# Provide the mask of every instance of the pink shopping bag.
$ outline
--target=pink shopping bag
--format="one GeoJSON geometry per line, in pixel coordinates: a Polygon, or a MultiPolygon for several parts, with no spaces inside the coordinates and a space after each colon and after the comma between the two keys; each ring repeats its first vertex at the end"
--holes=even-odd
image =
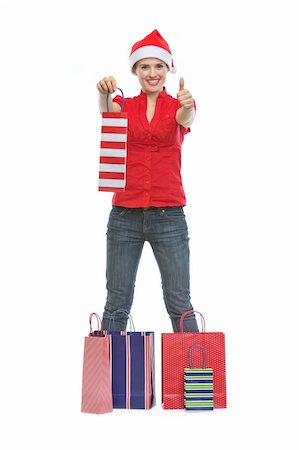
{"type": "Polygon", "coordinates": [[[82,388],[82,395],[81,412],[97,414],[112,412],[113,408],[112,397],[112,391],[110,371],[110,336],[101,332],[95,334],[92,329],[92,317],[95,316],[98,322],[98,328],[100,319],[97,313],[92,313],[89,318],[90,326],[90,334],[85,338],[84,349],[83,367],[82,388]]]}
{"type": "MultiPolygon", "coordinates": [[[[128,113],[123,112],[124,102],[124,96],[123,92],[120,88],[116,88],[121,91],[123,100],[122,103],[121,112],[103,112],[102,115],[101,140],[100,148],[99,181],[98,190],[111,192],[124,191],[126,183],[126,169],[127,147],[127,139],[128,113]]],[[[107,111],[108,109],[108,95],[107,97],[107,111]]]]}

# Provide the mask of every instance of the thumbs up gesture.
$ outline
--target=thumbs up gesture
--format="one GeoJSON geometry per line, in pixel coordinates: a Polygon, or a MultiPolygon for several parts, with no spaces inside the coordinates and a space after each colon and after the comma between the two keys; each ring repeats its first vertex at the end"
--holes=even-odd
{"type": "Polygon", "coordinates": [[[184,88],[184,79],[182,78],[180,78],[179,83],[179,90],[177,94],[177,97],[182,107],[187,110],[190,110],[194,108],[194,103],[193,98],[191,94],[188,90],[184,88]]]}

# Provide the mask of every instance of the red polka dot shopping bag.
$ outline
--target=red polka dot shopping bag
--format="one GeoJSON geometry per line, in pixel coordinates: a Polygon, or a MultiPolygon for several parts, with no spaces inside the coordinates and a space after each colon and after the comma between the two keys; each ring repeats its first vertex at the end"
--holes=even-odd
{"type": "MultiPolygon", "coordinates": [[[[195,345],[203,347],[208,355],[205,363],[208,368],[212,369],[213,373],[213,408],[226,408],[226,377],[225,354],[225,336],[223,332],[205,332],[205,321],[203,315],[197,311],[186,311],[181,317],[180,322],[180,331],[172,333],[162,333],[162,402],[164,409],[184,409],[184,377],[185,369],[189,367],[189,361],[188,356],[190,348],[195,345]],[[202,327],[202,332],[184,332],[183,327],[184,319],[188,314],[196,313],[200,314],[202,327]]],[[[201,367],[201,363],[198,356],[194,356],[195,367],[201,367]]]]}

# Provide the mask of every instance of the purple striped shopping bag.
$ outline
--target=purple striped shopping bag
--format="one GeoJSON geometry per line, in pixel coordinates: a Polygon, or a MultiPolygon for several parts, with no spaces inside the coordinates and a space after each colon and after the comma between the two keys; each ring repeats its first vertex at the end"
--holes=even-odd
{"type": "Polygon", "coordinates": [[[119,332],[111,332],[111,358],[113,408],[136,409],[149,409],[155,405],[155,377],[154,354],[154,332],[132,332],[123,331],[119,332]]]}
{"type": "MultiPolygon", "coordinates": [[[[122,103],[121,112],[103,112],[102,115],[101,140],[100,149],[99,174],[99,179],[98,190],[111,192],[124,191],[126,183],[126,169],[127,145],[128,113],[123,112],[124,102],[124,96],[123,92],[120,88],[116,88],[121,91],[123,100],[122,103]]],[[[107,97],[107,111],[108,109],[108,95],[107,97]]]]}
{"type": "Polygon", "coordinates": [[[136,332],[131,315],[123,309],[118,309],[113,315],[107,332],[111,338],[110,356],[111,360],[111,372],[112,384],[113,408],[136,409],[151,409],[155,404],[155,365],[154,342],[154,332],[150,332],[144,331],[140,332],[136,332]],[[110,331],[113,327],[117,314],[123,314],[130,319],[131,331],[110,331]]]}
{"type": "Polygon", "coordinates": [[[85,337],[83,365],[82,388],[82,395],[81,412],[97,414],[112,412],[113,408],[112,397],[112,392],[110,372],[110,336],[101,332],[93,332],[91,322],[94,315],[98,322],[98,330],[99,328],[99,317],[96,313],[92,313],[89,318],[90,324],[90,332],[89,336],[85,337]]]}

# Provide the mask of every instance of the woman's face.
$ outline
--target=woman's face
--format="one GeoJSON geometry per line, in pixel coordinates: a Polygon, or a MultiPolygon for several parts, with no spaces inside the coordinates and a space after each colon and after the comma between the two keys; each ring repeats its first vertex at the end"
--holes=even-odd
{"type": "Polygon", "coordinates": [[[135,64],[134,71],[137,76],[140,83],[143,91],[148,94],[152,94],[161,91],[166,80],[166,76],[168,71],[168,67],[164,62],[159,59],[155,58],[145,58],[140,60],[135,64]]]}

